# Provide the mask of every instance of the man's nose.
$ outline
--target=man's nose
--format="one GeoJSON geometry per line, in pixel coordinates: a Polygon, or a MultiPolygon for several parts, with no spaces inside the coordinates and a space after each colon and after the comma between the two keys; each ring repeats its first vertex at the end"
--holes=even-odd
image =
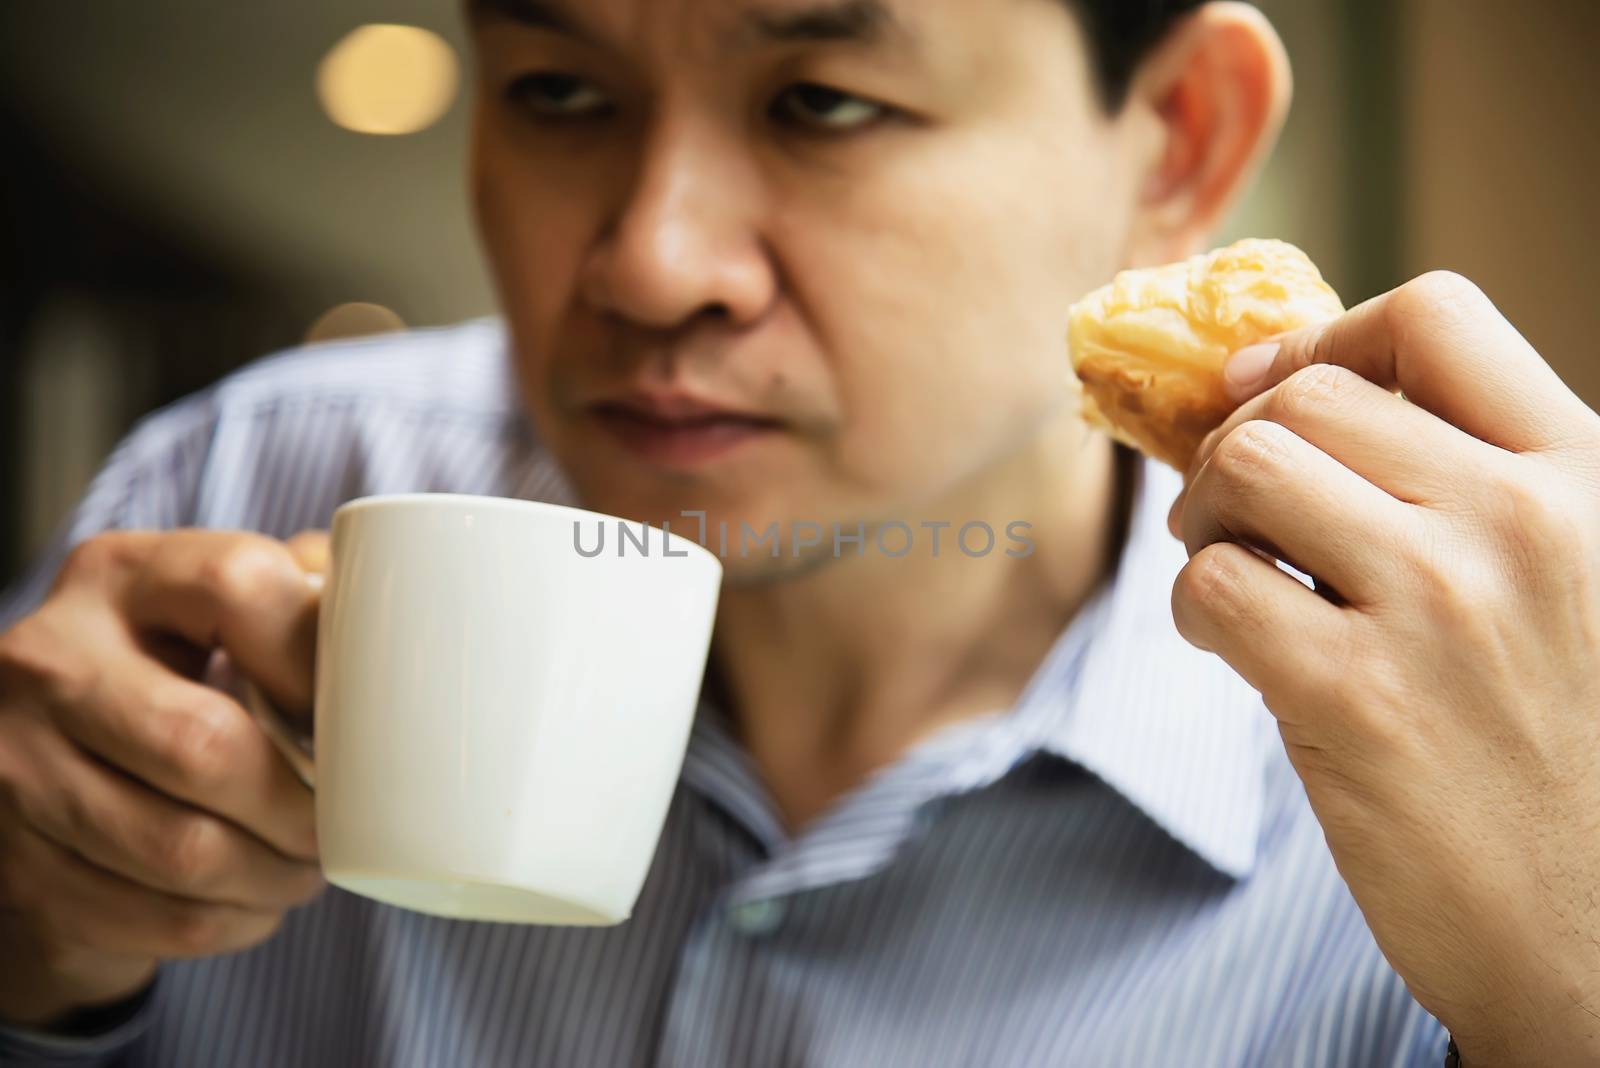
{"type": "Polygon", "coordinates": [[[748,164],[716,141],[713,133],[682,124],[658,126],[642,151],[626,195],[586,258],[582,280],[583,295],[596,308],[643,326],[671,330],[708,311],[739,324],[754,322],[774,299],[775,275],[757,224],[759,191],[748,164]]]}

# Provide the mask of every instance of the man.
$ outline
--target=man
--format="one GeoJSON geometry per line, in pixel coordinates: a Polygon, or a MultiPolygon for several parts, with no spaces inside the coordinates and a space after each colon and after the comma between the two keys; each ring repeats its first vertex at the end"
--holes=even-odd
{"type": "Polygon", "coordinates": [[[1431,275],[1231,364],[1241,405],[1182,480],[1085,432],[1066,384],[1065,306],[1120,267],[1165,262],[1202,249],[1276,137],[1289,98],[1289,68],[1272,28],[1247,5],[1043,0],[484,0],[469,9],[480,57],[474,158],[477,208],[505,319],[280,356],[148,420],[119,448],[54,550],[13,597],[0,647],[1,1020],[6,1064],[1435,1065],[1451,1032],[1467,1065],[1600,1063],[1595,851],[1600,423],[1467,282],[1431,275]],[[373,904],[319,885],[310,798],[238,705],[193,680],[216,645],[285,706],[308,705],[317,536],[339,500],[417,488],[567,500],[659,524],[703,511],[709,531],[814,523],[831,535],[801,554],[730,553],[705,702],[650,878],[631,921],[605,930],[446,922],[373,904]],[[972,522],[1024,531],[1032,552],[958,552],[956,530],[972,522]],[[900,522],[919,537],[902,556],[831,541],[900,522]],[[1262,553],[1316,579],[1316,593],[1262,553]]]}

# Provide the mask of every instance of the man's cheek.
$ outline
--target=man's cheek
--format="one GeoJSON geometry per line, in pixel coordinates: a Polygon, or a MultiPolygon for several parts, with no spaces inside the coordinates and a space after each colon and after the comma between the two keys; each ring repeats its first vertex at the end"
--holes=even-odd
{"type": "Polygon", "coordinates": [[[887,387],[875,408],[866,412],[846,434],[840,462],[854,484],[881,499],[891,499],[935,493],[958,465],[961,453],[971,446],[971,427],[966,413],[951,411],[951,400],[945,394],[913,389],[887,387]]]}

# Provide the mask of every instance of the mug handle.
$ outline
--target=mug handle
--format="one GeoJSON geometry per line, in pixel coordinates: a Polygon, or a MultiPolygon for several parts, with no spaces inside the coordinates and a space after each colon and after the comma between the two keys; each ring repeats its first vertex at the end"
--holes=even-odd
{"type": "Polygon", "coordinates": [[[293,722],[268,699],[256,684],[238,672],[225,652],[220,649],[213,652],[205,670],[204,682],[237,698],[269,740],[285,759],[298,778],[309,788],[314,789],[315,767],[313,745],[310,734],[293,722]]]}
{"type": "Polygon", "coordinates": [[[285,758],[297,776],[308,788],[314,790],[315,764],[311,736],[294,725],[249,679],[243,679],[240,686],[242,703],[259,725],[268,738],[285,758]]]}

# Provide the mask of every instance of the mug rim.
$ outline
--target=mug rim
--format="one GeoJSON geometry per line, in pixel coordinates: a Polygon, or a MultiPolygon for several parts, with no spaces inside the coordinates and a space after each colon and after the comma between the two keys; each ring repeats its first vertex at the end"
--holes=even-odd
{"type": "Polygon", "coordinates": [[[715,565],[720,575],[723,570],[722,560],[707,547],[676,532],[666,531],[652,524],[578,507],[550,502],[498,496],[426,491],[366,495],[346,500],[335,509],[332,518],[336,522],[342,514],[404,506],[457,507],[468,506],[476,508],[532,515],[578,517],[605,522],[616,522],[644,525],[671,539],[674,548],[695,551],[715,565]]]}

